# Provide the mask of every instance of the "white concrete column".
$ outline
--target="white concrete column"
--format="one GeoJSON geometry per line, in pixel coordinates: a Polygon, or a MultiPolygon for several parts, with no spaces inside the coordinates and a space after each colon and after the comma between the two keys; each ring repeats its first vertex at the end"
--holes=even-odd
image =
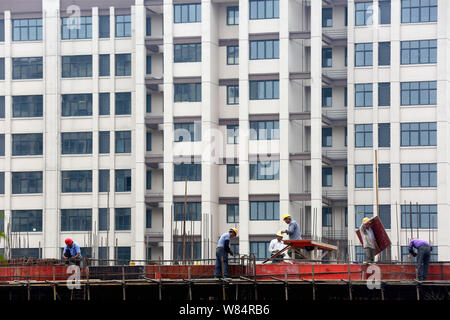
{"type": "Polygon", "coordinates": [[[312,224],[311,228],[313,236],[319,239],[322,235],[322,140],[322,109],[321,105],[322,91],[322,68],[321,64],[322,46],[322,1],[311,1],[311,219],[312,224]]]}

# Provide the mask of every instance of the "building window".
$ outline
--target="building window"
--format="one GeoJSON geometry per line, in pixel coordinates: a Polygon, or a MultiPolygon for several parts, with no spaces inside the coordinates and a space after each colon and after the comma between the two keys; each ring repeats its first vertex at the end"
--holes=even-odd
{"type": "Polygon", "coordinates": [[[227,65],[238,65],[239,63],[239,46],[228,46],[226,47],[227,53],[227,65]]]}
{"type": "Polygon", "coordinates": [[[389,205],[379,205],[379,216],[382,223],[385,229],[391,229],[391,206],[389,205]]]}
{"type": "Polygon", "coordinates": [[[72,170],[70,171],[61,171],[61,177],[62,193],[77,193],[92,192],[92,170],[72,170]]]}
{"type": "Polygon", "coordinates": [[[378,45],[378,65],[381,66],[388,66],[390,65],[391,55],[391,43],[389,42],[379,42],[378,45]]]}
{"type": "Polygon", "coordinates": [[[381,148],[390,148],[390,123],[379,123],[378,126],[378,146],[381,148]]]}
{"type": "Polygon", "coordinates": [[[437,0],[401,0],[401,7],[402,23],[410,23],[433,22],[437,22],[437,13],[438,7],[437,0]]]}
{"type": "Polygon", "coordinates": [[[146,111],[147,113],[151,113],[152,111],[152,96],[151,94],[147,94],[146,97],[146,111]]]}
{"type": "Polygon", "coordinates": [[[273,161],[259,161],[249,164],[250,180],[279,180],[280,168],[280,163],[278,159],[273,161]]]}
{"type": "Polygon", "coordinates": [[[114,248],[116,264],[119,265],[129,265],[131,257],[131,247],[121,246],[119,246],[114,248]]]}
{"type": "Polygon", "coordinates": [[[227,218],[227,223],[239,223],[239,205],[237,204],[227,204],[226,208],[227,218]]]}
{"type": "Polygon", "coordinates": [[[35,171],[33,172],[12,172],[12,194],[27,194],[42,193],[43,177],[42,171],[35,171]]]}
{"type": "Polygon", "coordinates": [[[437,81],[427,81],[425,82],[401,82],[401,106],[420,105],[437,105],[437,81]]]}
{"type": "Polygon", "coordinates": [[[332,67],[332,48],[323,48],[322,51],[322,67],[324,68],[328,67],[332,67]]]}
{"type": "Polygon", "coordinates": [[[118,115],[130,115],[131,113],[131,92],[123,92],[119,93],[115,93],[115,114],[118,115]]]}
{"type": "Polygon", "coordinates": [[[201,22],[201,3],[192,3],[190,4],[175,4],[174,7],[174,23],[192,23],[201,22]]]}
{"type": "Polygon", "coordinates": [[[131,192],[132,187],[131,180],[132,179],[131,174],[131,169],[121,169],[119,170],[115,170],[115,192],[131,192]]]}
{"type": "Polygon", "coordinates": [[[355,208],[355,227],[358,228],[361,226],[362,222],[363,219],[367,217],[368,218],[372,218],[373,216],[373,206],[371,205],[356,205],[355,208]]]}
{"type": "Polygon", "coordinates": [[[239,165],[237,164],[230,164],[226,166],[227,174],[227,183],[230,184],[235,184],[239,183],[239,165]]]}
{"type": "MultiPolygon", "coordinates": [[[[109,230],[110,221],[109,214],[109,209],[107,208],[99,208],[99,220],[98,224],[99,228],[99,231],[105,231],[109,230]]],[[[106,254],[104,258],[105,260],[106,258],[106,254]]],[[[100,256],[99,259],[101,259],[100,256]]]]}
{"type": "Polygon", "coordinates": [[[249,81],[250,87],[249,91],[250,96],[250,100],[262,100],[279,99],[279,80],[259,80],[257,81],[249,81]]]}
{"type": "Polygon", "coordinates": [[[115,134],[115,153],[131,153],[132,144],[131,137],[131,131],[116,131],[115,134]]]}
{"type": "Polygon", "coordinates": [[[322,88],[322,107],[331,107],[332,105],[332,88],[322,88]]]}
{"type": "Polygon", "coordinates": [[[42,210],[11,210],[11,232],[42,232],[42,210]]]}
{"type": "Polygon", "coordinates": [[[110,132],[108,131],[99,131],[99,153],[102,154],[109,154],[110,150],[110,132]]]}
{"type": "Polygon", "coordinates": [[[345,137],[344,142],[344,146],[347,146],[347,135],[348,137],[347,130],[348,132],[347,127],[346,125],[345,130],[345,135],[344,133],[345,137]]]}
{"type": "Polygon", "coordinates": [[[99,192],[109,192],[110,178],[110,170],[108,169],[100,169],[99,172],[99,192]]]}
{"type": "Polygon", "coordinates": [[[3,118],[5,118],[5,96],[0,96],[0,119],[3,118]]]}
{"type": "Polygon", "coordinates": [[[109,38],[110,36],[110,16],[108,15],[101,15],[103,16],[99,16],[99,38],[109,38]]]}
{"type": "Polygon", "coordinates": [[[239,86],[237,85],[228,85],[227,88],[227,105],[234,105],[239,104],[239,86]]]}
{"type": "Polygon", "coordinates": [[[92,132],[72,132],[68,133],[61,133],[61,154],[92,154],[92,132]]]}
{"type": "Polygon", "coordinates": [[[152,133],[148,131],[146,133],[146,150],[147,152],[152,151],[152,133]]]}
{"type": "Polygon", "coordinates": [[[150,209],[146,209],[146,228],[148,229],[152,228],[152,210],[150,209]]]}
{"type": "Polygon", "coordinates": [[[201,83],[188,83],[186,84],[174,84],[174,102],[201,102],[201,83]]]}
{"type": "Polygon", "coordinates": [[[432,122],[428,123],[424,122],[425,123],[401,123],[401,147],[418,146],[437,146],[437,122],[432,122]]]}
{"type": "Polygon", "coordinates": [[[151,190],[152,188],[152,172],[151,170],[147,170],[146,173],[146,190],[151,190]]]}
{"type": "Polygon", "coordinates": [[[0,21],[0,42],[4,42],[5,40],[5,34],[4,21],[2,18],[0,21]]]}
{"type": "Polygon", "coordinates": [[[33,41],[42,40],[42,19],[16,19],[12,20],[12,37],[13,41],[33,41]]]}
{"type": "Polygon", "coordinates": [[[250,57],[249,55],[250,60],[274,59],[279,59],[279,39],[275,40],[260,40],[250,41],[250,57]]]}
{"type": "Polygon", "coordinates": [[[43,116],[43,95],[33,95],[31,96],[12,96],[12,118],[39,117],[43,116]]]}
{"type": "MultiPolygon", "coordinates": [[[[4,172],[0,172],[0,194],[5,194],[5,177],[4,172]]],[[[3,217],[0,216],[0,226],[4,226],[2,225],[3,221],[3,217]]],[[[3,228],[0,228],[0,231],[3,231],[3,228]]]]}
{"type": "Polygon", "coordinates": [[[332,147],[332,128],[322,128],[322,147],[332,147]]]}
{"type": "Polygon", "coordinates": [[[99,115],[109,115],[110,113],[110,93],[99,93],[99,115]]]}
{"type": "Polygon", "coordinates": [[[197,163],[183,163],[179,164],[174,164],[174,181],[201,181],[201,164],[197,163]]]}
{"type": "Polygon", "coordinates": [[[407,188],[436,187],[437,185],[437,164],[432,164],[423,163],[421,164],[401,164],[401,188],[407,188]]]}
{"type": "Polygon", "coordinates": [[[390,24],[391,22],[391,0],[379,0],[379,24],[390,24]]]}
{"type": "MultiPolygon", "coordinates": [[[[401,246],[401,261],[404,262],[414,264],[416,264],[416,257],[412,257],[409,253],[409,246],[401,246]]],[[[437,262],[438,260],[438,246],[432,246],[432,250],[430,254],[430,262],[437,262]]]]}
{"type": "Polygon", "coordinates": [[[355,84],[355,107],[372,107],[373,105],[373,84],[369,83],[371,84],[355,84]]]}
{"type": "Polygon", "coordinates": [[[5,156],[5,134],[0,134],[0,156],[5,156]]]}
{"type": "Polygon", "coordinates": [[[99,75],[100,77],[105,76],[110,76],[110,55],[108,54],[100,54],[99,57],[99,75]]]}
{"type": "Polygon", "coordinates": [[[66,17],[62,18],[61,31],[61,36],[62,40],[71,39],[92,39],[92,17],[88,16],[83,16],[81,17],[75,17],[77,18],[70,17],[66,17]]]}
{"type": "Polygon", "coordinates": [[[378,83],[378,106],[390,106],[390,83],[378,83]]]}
{"type": "Polygon", "coordinates": [[[379,164],[378,167],[378,186],[381,188],[390,188],[390,164],[379,164]]]}
{"type": "Polygon", "coordinates": [[[201,43],[192,43],[190,44],[174,44],[174,62],[176,63],[197,62],[201,62],[201,43]]]}
{"type": "Polygon", "coordinates": [[[437,40],[420,40],[416,41],[401,41],[401,65],[414,64],[426,64],[437,63],[437,40]]]}
{"type": "Polygon", "coordinates": [[[280,140],[279,124],[279,120],[268,120],[266,121],[250,121],[250,140],[280,140]]]}
{"type": "Polygon", "coordinates": [[[231,6],[227,7],[227,25],[238,25],[239,23],[239,6],[231,6]]]}
{"type": "Polygon", "coordinates": [[[115,33],[116,37],[131,37],[131,15],[116,15],[115,20],[115,33]]]}
{"type": "Polygon", "coordinates": [[[345,166],[344,179],[344,186],[347,186],[348,184],[348,168],[349,167],[345,166]]]}
{"type": "Polygon", "coordinates": [[[115,57],[115,75],[118,76],[131,76],[131,54],[116,54],[115,57]]]}
{"type": "Polygon", "coordinates": [[[332,168],[326,167],[327,168],[322,168],[322,186],[325,187],[331,187],[332,185],[332,168]]]}
{"type": "Polygon", "coordinates": [[[151,17],[146,17],[146,35],[147,37],[151,36],[151,29],[152,31],[151,24],[151,17]]]}
{"type": "Polygon", "coordinates": [[[418,205],[404,204],[406,205],[401,205],[401,229],[437,229],[437,205],[430,205],[426,204],[418,205]]]}
{"type": "Polygon", "coordinates": [[[279,205],[279,201],[250,201],[250,220],[279,220],[279,214],[280,210],[279,205]]]}
{"type": "Polygon", "coordinates": [[[185,203],[183,202],[175,202],[174,205],[174,221],[184,221],[184,217],[186,213],[186,221],[201,221],[202,210],[201,207],[201,202],[187,202],[186,205],[186,211],[185,208],[185,203]]]}
{"type": "Polygon", "coordinates": [[[372,147],[373,145],[373,128],[372,124],[358,124],[360,125],[355,125],[355,147],[357,148],[361,148],[372,147]]]}
{"type": "Polygon", "coordinates": [[[250,0],[249,6],[250,14],[250,20],[263,19],[272,19],[279,18],[279,0],[250,0]]]}
{"type": "Polygon", "coordinates": [[[175,123],[174,126],[174,142],[188,142],[201,141],[201,123],[199,122],[194,122],[190,123],[175,123]]]}
{"type": "Polygon", "coordinates": [[[38,155],[43,155],[43,133],[35,133],[33,134],[12,134],[12,156],[38,155]]]}
{"type": "Polygon", "coordinates": [[[227,125],[227,129],[226,127],[227,133],[227,144],[238,144],[239,142],[239,126],[237,125],[227,125]]]}
{"type": "Polygon", "coordinates": [[[258,261],[262,261],[271,257],[272,254],[270,253],[268,249],[269,249],[270,242],[266,241],[250,241],[250,253],[254,254],[256,258],[258,261]]]}
{"type": "Polygon", "coordinates": [[[359,2],[355,3],[355,26],[359,26],[372,25],[373,23],[373,3],[371,2],[359,2]]]}
{"type": "Polygon", "coordinates": [[[12,58],[12,76],[13,80],[24,79],[43,79],[43,57],[26,57],[24,58],[12,58]]]}
{"type": "Polygon", "coordinates": [[[67,94],[62,96],[62,117],[73,116],[71,117],[78,116],[92,116],[92,94],[67,94]]]}
{"type": "Polygon", "coordinates": [[[92,209],[61,209],[61,231],[91,231],[92,227],[92,209]]]}
{"type": "Polygon", "coordinates": [[[183,242],[174,242],[174,251],[175,259],[180,260],[184,259],[189,260],[201,259],[201,243],[200,241],[196,241],[192,242],[187,241],[185,244],[184,257],[183,256],[183,242]]]}
{"type": "Polygon", "coordinates": [[[332,27],[333,25],[333,9],[331,8],[322,8],[322,27],[332,27]]]}
{"type": "Polygon", "coordinates": [[[115,230],[118,231],[131,230],[131,208],[116,208],[114,209],[115,215],[115,230]]]}
{"type": "Polygon", "coordinates": [[[355,67],[368,66],[372,66],[373,64],[373,44],[371,43],[359,43],[355,44],[355,67]]]}
{"type": "Polygon", "coordinates": [[[43,251],[38,248],[11,248],[11,258],[14,259],[22,259],[25,257],[33,258],[37,259],[42,257],[42,252],[43,251]]]}
{"type": "Polygon", "coordinates": [[[330,207],[322,207],[322,227],[332,227],[333,223],[332,222],[332,208],[330,207]]]}
{"type": "Polygon", "coordinates": [[[355,165],[355,187],[358,188],[372,188],[373,186],[373,166],[371,165],[355,165]]]}
{"type": "Polygon", "coordinates": [[[0,58],[0,80],[5,80],[5,58],[0,58]]]}

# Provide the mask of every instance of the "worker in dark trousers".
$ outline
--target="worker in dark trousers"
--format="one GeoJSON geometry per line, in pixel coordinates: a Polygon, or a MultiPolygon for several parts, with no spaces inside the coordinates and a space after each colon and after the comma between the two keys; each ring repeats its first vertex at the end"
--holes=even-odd
{"type": "Polygon", "coordinates": [[[222,271],[224,278],[229,278],[228,265],[228,254],[233,255],[233,253],[230,247],[230,242],[231,238],[236,237],[238,233],[237,228],[232,228],[226,233],[222,234],[218,242],[216,250],[216,261],[214,275],[217,279],[218,278],[222,277],[222,271]],[[223,266],[223,271],[222,269],[223,266]]]}
{"type": "Polygon", "coordinates": [[[71,239],[67,238],[65,241],[66,246],[63,251],[63,258],[65,259],[66,263],[73,262],[77,265],[79,265],[82,257],[81,254],[80,246],[71,239]]]}
{"type": "Polygon", "coordinates": [[[427,241],[419,239],[412,239],[409,244],[409,252],[412,256],[417,257],[418,281],[425,281],[427,277],[428,273],[428,268],[431,256],[432,248],[427,241]],[[417,254],[415,251],[416,248],[417,254]]]}

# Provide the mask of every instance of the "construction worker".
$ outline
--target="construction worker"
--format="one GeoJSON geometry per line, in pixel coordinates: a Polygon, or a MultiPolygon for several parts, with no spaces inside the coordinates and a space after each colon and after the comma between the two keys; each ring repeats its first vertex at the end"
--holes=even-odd
{"type": "Polygon", "coordinates": [[[81,253],[80,246],[70,238],[66,238],[65,241],[66,246],[63,251],[63,257],[67,262],[70,261],[74,261],[77,265],[79,264],[79,260],[82,258],[81,253]]]}
{"type": "Polygon", "coordinates": [[[363,246],[365,254],[365,263],[369,263],[374,262],[375,254],[375,252],[378,247],[373,231],[370,225],[371,218],[366,217],[362,219],[362,223],[360,227],[360,232],[363,244],[363,246]]]}
{"type": "Polygon", "coordinates": [[[229,278],[228,267],[228,254],[233,255],[233,253],[230,247],[230,242],[231,238],[236,237],[239,231],[235,228],[231,228],[228,232],[224,233],[219,239],[218,244],[216,250],[216,262],[214,274],[215,278],[220,278],[223,274],[224,278],[229,278]],[[223,264],[223,269],[221,268],[223,264]]]}
{"type": "Polygon", "coordinates": [[[412,256],[417,257],[417,265],[418,277],[419,281],[425,281],[427,277],[428,273],[428,268],[431,255],[432,248],[427,241],[419,239],[411,239],[409,246],[409,252],[412,256]],[[415,252],[415,248],[416,249],[418,253],[415,252]]]}
{"type": "MultiPolygon", "coordinates": [[[[280,251],[284,249],[285,247],[284,243],[282,242],[283,236],[283,234],[280,230],[276,235],[277,237],[270,242],[268,251],[273,255],[280,251]]],[[[285,254],[283,253],[272,259],[272,263],[282,262],[285,254]]]]}
{"type": "Polygon", "coordinates": [[[294,220],[292,220],[292,218],[290,214],[287,214],[283,216],[283,220],[287,225],[288,223],[288,229],[281,231],[281,233],[285,233],[289,235],[289,240],[300,240],[302,239],[300,229],[297,222],[294,220]]]}

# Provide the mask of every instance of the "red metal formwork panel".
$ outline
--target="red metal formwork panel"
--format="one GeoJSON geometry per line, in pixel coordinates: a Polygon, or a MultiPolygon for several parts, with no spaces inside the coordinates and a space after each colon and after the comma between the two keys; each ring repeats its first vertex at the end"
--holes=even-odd
{"type": "Polygon", "coordinates": [[[314,280],[348,280],[350,276],[351,280],[361,280],[361,266],[353,264],[285,264],[281,264],[257,265],[256,268],[258,279],[271,279],[271,277],[284,278],[286,275],[288,279],[312,279],[314,273],[314,280]]]}
{"type": "MultiPolygon", "coordinates": [[[[63,280],[67,279],[71,275],[67,271],[67,266],[6,266],[0,266],[0,281],[28,280],[44,281],[47,280],[63,280]]],[[[85,273],[83,269],[81,275],[82,277],[85,273]]]]}
{"type": "MultiPolygon", "coordinates": [[[[375,216],[376,217],[371,218],[369,223],[373,231],[375,238],[378,247],[375,253],[376,254],[378,254],[390,246],[391,246],[391,242],[389,237],[385,230],[385,229],[379,217],[375,216]]],[[[361,243],[362,245],[363,243],[362,239],[359,228],[356,232],[356,233],[361,243]]]]}
{"type": "MultiPolygon", "coordinates": [[[[159,279],[160,277],[163,279],[185,279],[189,278],[195,279],[210,278],[214,278],[214,265],[185,265],[157,266],[151,265],[146,267],[146,277],[153,279],[159,279]]],[[[241,266],[233,265],[229,265],[229,272],[231,276],[238,276],[242,275],[243,270],[241,266]]]]}

